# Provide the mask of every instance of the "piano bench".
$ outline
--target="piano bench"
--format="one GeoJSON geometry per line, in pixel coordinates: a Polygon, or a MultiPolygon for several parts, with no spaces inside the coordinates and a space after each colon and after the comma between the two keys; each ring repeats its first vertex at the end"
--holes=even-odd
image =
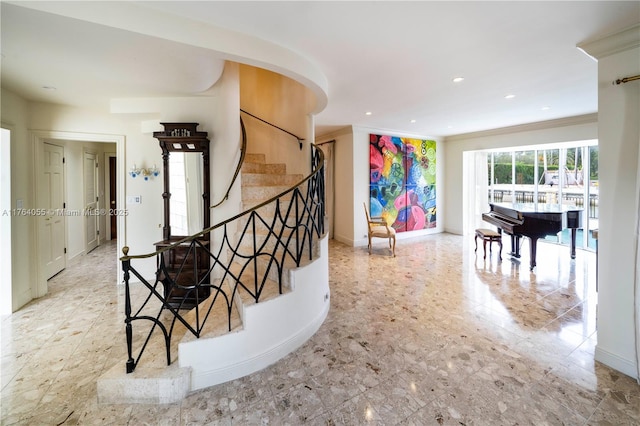
{"type": "Polygon", "coordinates": [[[502,241],[502,237],[501,233],[489,229],[483,228],[476,229],[474,241],[475,241],[475,250],[477,253],[477,239],[480,238],[484,241],[483,242],[484,258],[486,259],[486,243],[489,242],[490,249],[490,253],[492,252],[492,248],[491,244],[495,241],[500,245],[499,258],[501,261],[502,241]]]}

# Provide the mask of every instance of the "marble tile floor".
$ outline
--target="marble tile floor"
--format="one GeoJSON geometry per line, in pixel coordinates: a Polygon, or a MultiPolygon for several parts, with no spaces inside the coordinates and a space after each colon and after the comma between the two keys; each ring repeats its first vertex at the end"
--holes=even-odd
{"type": "Polygon", "coordinates": [[[265,425],[359,425],[640,425],[640,387],[635,380],[594,361],[596,330],[595,254],[580,250],[572,262],[567,248],[540,242],[536,270],[530,274],[526,246],[520,263],[503,256],[503,261],[474,253],[473,239],[444,233],[398,242],[394,259],[381,239],[369,256],[365,247],[351,247],[330,241],[331,310],[323,326],[306,344],[269,368],[244,378],[192,393],[180,403],[164,405],[97,405],[96,380],[105,371],[126,360],[122,288],[116,285],[116,246],[108,243],[73,263],[49,282],[50,294],[1,319],[1,425],[265,425]]]}

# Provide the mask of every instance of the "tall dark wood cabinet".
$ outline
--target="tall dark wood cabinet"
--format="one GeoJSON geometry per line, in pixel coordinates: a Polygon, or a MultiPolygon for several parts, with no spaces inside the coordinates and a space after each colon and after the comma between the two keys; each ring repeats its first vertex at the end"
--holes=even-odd
{"type": "MultiPolygon", "coordinates": [[[[163,240],[156,243],[156,251],[165,248],[187,237],[189,235],[173,235],[171,223],[171,184],[170,155],[177,152],[188,153],[194,153],[202,156],[201,169],[202,205],[202,228],[207,229],[210,225],[210,211],[209,196],[210,190],[209,141],[207,132],[202,132],[197,130],[198,123],[161,123],[164,127],[164,131],[154,132],[154,137],[158,139],[162,151],[164,191],[162,195],[163,199],[164,220],[163,229],[163,240]]],[[[183,243],[163,252],[162,257],[167,270],[158,278],[162,281],[164,288],[164,295],[168,305],[176,308],[191,309],[204,300],[210,295],[210,278],[208,273],[210,262],[209,252],[209,233],[198,240],[198,244],[183,243]]]]}

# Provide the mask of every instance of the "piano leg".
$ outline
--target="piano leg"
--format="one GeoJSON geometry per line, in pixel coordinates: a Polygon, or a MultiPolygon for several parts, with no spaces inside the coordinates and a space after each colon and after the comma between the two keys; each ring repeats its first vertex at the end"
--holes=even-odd
{"type": "Polygon", "coordinates": [[[575,259],[576,255],[576,239],[577,229],[575,228],[571,228],[571,259],[575,259]]]}
{"type": "Polygon", "coordinates": [[[531,271],[535,268],[536,264],[536,258],[537,242],[538,238],[534,236],[533,236],[529,238],[530,242],[530,269],[531,271]]]}
{"type": "Polygon", "coordinates": [[[511,236],[511,251],[510,255],[516,258],[520,258],[520,243],[519,245],[520,240],[520,236],[512,235],[511,236]]]}

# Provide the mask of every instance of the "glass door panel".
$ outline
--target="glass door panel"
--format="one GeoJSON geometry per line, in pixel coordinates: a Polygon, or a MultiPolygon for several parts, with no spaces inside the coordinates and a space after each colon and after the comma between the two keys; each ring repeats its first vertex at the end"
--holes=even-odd
{"type": "Polygon", "coordinates": [[[535,151],[531,150],[527,151],[516,151],[514,156],[515,172],[515,183],[514,187],[515,195],[515,201],[521,203],[534,203],[536,192],[535,162],[536,163],[535,151]]]}
{"type": "Polygon", "coordinates": [[[512,193],[513,177],[513,152],[497,152],[493,154],[494,159],[493,180],[493,190],[496,201],[509,202],[513,201],[512,193]]]}
{"type": "MultiPolygon", "coordinates": [[[[547,204],[561,204],[565,206],[574,206],[583,209],[583,229],[578,230],[577,239],[577,247],[595,250],[596,244],[592,231],[598,228],[598,145],[578,145],[566,148],[532,150],[496,151],[488,153],[486,161],[488,176],[482,176],[483,181],[489,182],[487,197],[488,202],[513,202],[547,204]]],[[[547,241],[570,245],[571,230],[567,229],[558,234],[546,237],[547,241]]]]}
{"type": "Polygon", "coordinates": [[[598,178],[598,145],[587,147],[588,157],[585,157],[585,176],[588,176],[588,181],[586,185],[588,203],[585,203],[585,210],[582,222],[586,221],[586,229],[588,237],[587,242],[587,247],[594,250],[596,249],[597,242],[594,237],[593,231],[598,229],[599,226],[598,215],[599,193],[598,178]]]}

